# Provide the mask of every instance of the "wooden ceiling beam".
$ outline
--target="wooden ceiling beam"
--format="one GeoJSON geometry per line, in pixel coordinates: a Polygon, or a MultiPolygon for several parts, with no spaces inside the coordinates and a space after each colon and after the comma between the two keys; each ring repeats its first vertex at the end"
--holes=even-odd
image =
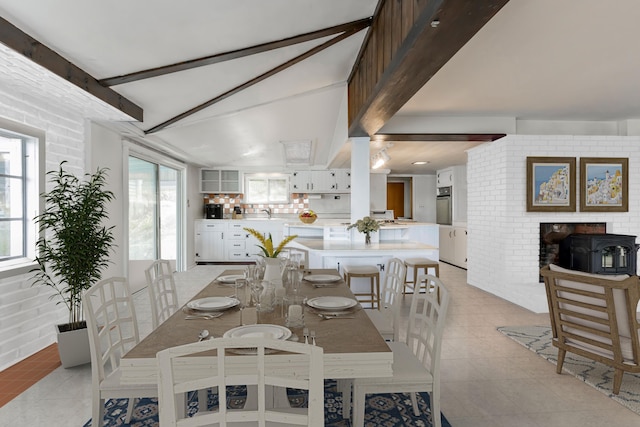
{"type": "Polygon", "coordinates": [[[363,19],[291,37],[276,41],[256,45],[249,47],[191,60],[181,62],[127,74],[115,77],[106,78],[99,81],[106,86],[112,86],[131,82],[195,68],[214,64],[289,46],[326,37],[343,32],[358,31],[369,26],[371,22],[371,18],[363,19]]]}
{"type": "Polygon", "coordinates": [[[390,142],[396,141],[423,142],[487,142],[494,141],[507,135],[505,134],[489,133],[485,134],[463,134],[441,133],[397,134],[399,133],[377,133],[370,138],[375,141],[390,142]]]}
{"type": "Polygon", "coordinates": [[[357,59],[349,83],[349,136],[354,137],[373,135],[459,51],[509,0],[486,0],[482,1],[466,0],[381,0],[385,2],[374,17],[366,47],[361,52],[361,57],[357,59]]]}
{"type": "Polygon", "coordinates": [[[183,119],[215,104],[266,79],[274,75],[335,44],[359,32],[363,28],[355,28],[339,35],[276,67],[258,76],[239,85],[208,101],[193,108],[147,130],[144,134],[149,134],[157,132],[183,119]]]}
{"type": "Polygon", "coordinates": [[[109,88],[102,85],[98,80],[57,53],[4,19],[0,17],[0,42],[48,70],[54,74],[66,80],[106,103],[116,108],[136,120],[143,122],[143,109],[128,99],[109,88]]]}

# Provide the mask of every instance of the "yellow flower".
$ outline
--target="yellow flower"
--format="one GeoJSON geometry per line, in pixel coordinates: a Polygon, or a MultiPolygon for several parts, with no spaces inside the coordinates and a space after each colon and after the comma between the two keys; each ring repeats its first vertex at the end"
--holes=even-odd
{"type": "Polygon", "coordinates": [[[269,233],[269,237],[265,238],[263,234],[252,228],[245,227],[244,230],[248,232],[256,238],[262,245],[257,245],[262,251],[264,256],[270,258],[277,258],[279,254],[285,247],[288,243],[297,237],[297,235],[291,235],[282,240],[278,246],[274,249],[271,233],[269,233]]]}

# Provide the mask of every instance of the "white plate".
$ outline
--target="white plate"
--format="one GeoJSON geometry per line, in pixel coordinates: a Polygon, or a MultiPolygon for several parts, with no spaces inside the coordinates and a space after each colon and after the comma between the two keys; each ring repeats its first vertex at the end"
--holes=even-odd
{"type": "Polygon", "coordinates": [[[341,276],[336,275],[322,274],[313,274],[315,275],[310,275],[304,276],[304,280],[315,283],[330,283],[335,282],[341,280],[341,276]]]}
{"type": "Polygon", "coordinates": [[[235,284],[235,280],[237,279],[244,278],[244,275],[240,274],[241,275],[231,275],[221,276],[216,279],[218,281],[222,283],[229,284],[235,284]]]}
{"type": "Polygon", "coordinates": [[[313,308],[321,310],[345,310],[356,306],[358,302],[356,300],[348,298],[336,296],[324,296],[313,298],[307,301],[307,305],[313,308]]]}
{"type": "Polygon", "coordinates": [[[283,340],[287,340],[292,334],[288,328],[279,325],[267,324],[259,324],[255,325],[249,325],[237,327],[229,330],[223,334],[223,337],[228,338],[270,338],[283,340]]]}
{"type": "Polygon", "coordinates": [[[193,310],[206,311],[221,311],[230,308],[234,307],[240,303],[236,298],[224,297],[207,297],[188,302],[187,307],[193,310]]]}

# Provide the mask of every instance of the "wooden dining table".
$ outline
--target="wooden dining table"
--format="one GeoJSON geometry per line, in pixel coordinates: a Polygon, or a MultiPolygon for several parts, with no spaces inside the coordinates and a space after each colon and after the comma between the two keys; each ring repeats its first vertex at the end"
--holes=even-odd
{"type": "MultiPolygon", "coordinates": [[[[316,344],[324,348],[324,378],[341,379],[392,376],[393,354],[363,309],[358,306],[348,318],[324,319],[309,307],[305,308],[305,327],[315,332],[316,344]]],[[[222,316],[212,319],[187,320],[184,310],[177,311],[122,357],[120,366],[122,384],[157,384],[156,353],[164,349],[197,341],[199,332],[206,328],[214,339],[220,337],[227,331],[241,325],[241,316],[239,308],[230,308],[222,316]]],[[[333,286],[317,286],[303,279],[299,286],[298,293],[308,298],[323,296],[337,296],[356,299],[341,277],[333,286]]],[[[207,297],[233,296],[235,292],[234,286],[222,283],[214,279],[197,294],[191,301],[207,297]]],[[[199,370],[215,368],[214,355],[205,355],[185,366],[183,375],[186,379],[197,375],[199,370]]],[[[289,370],[297,368],[294,355],[275,353],[267,356],[273,370],[289,370]]],[[[260,313],[259,323],[284,325],[285,320],[280,309],[276,308],[272,313],[260,313]]],[[[238,354],[231,363],[236,365],[236,369],[240,371],[254,362],[251,356],[238,354]]],[[[336,270],[315,269],[303,271],[305,275],[329,274],[339,275],[336,270]]],[[[302,328],[290,328],[295,339],[303,340],[302,328]]],[[[242,270],[228,269],[219,276],[242,274],[242,270]]]]}

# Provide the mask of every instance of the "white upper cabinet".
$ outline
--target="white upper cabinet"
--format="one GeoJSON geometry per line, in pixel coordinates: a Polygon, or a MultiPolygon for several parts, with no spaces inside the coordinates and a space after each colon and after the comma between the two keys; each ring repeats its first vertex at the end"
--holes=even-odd
{"type": "Polygon", "coordinates": [[[200,169],[200,192],[205,193],[242,193],[242,183],[239,170],[202,169],[200,169]]]}
{"type": "Polygon", "coordinates": [[[453,184],[453,169],[451,168],[446,168],[448,169],[438,170],[436,174],[437,176],[437,187],[443,187],[452,186],[453,184]]]}
{"type": "Polygon", "coordinates": [[[337,169],[335,170],[319,170],[297,171],[293,172],[291,178],[291,193],[299,192],[306,193],[346,193],[350,192],[351,179],[350,174],[350,170],[344,169],[337,169]]]}

